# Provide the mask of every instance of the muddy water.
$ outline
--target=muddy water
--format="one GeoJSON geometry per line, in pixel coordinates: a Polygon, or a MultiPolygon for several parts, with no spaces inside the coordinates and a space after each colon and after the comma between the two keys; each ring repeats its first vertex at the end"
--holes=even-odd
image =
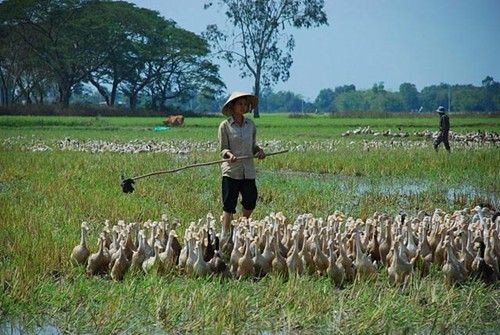
{"type": "MultiPolygon", "coordinates": [[[[25,335],[29,334],[44,335],[59,335],[71,333],[76,330],[69,331],[62,329],[60,329],[54,325],[48,322],[44,324],[28,327],[21,322],[17,321],[13,322],[7,321],[0,321],[0,335],[25,335]]],[[[148,325],[143,328],[145,333],[153,335],[163,335],[168,334],[166,331],[154,325],[148,325]]],[[[91,330],[90,332],[82,332],[82,330],[77,330],[77,334],[97,334],[95,330],[91,330]]],[[[127,332],[123,332],[123,334],[127,334],[127,332]]]]}
{"type": "Polygon", "coordinates": [[[442,194],[450,204],[454,203],[457,198],[471,202],[479,199],[483,201],[487,201],[497,208],[500,206],[500,197],[499,190],[488,190],[482,189],[468,183],[464,183],[448,187],[444,187],[427,180],[403,178],[384,178],[372,180],[362,177],[339,175],[327,173],[314,173],[295,171],[261,171],[261,176],[284,178],[291,177],[302,177],[305,179],[312,179],[319,182],[330,183],[339,188],[340,191],[352,193],[356,198],[371,193],[378,193],[388,195],[398,195],[404,197],[415,196],[419,196],[429,192],[436,192],[442,194]]]}
{"type": "Polygon", "coordinates": [[[38,325],[32,328],[26,328],[21,324],[17,322],[7,322],[0,324],[0,334],[9,335],[23,335],[27,334],[48,335],[58,335],[62,333],[58,328],[52,325],[48,324],[42,325],[38,325]]]}

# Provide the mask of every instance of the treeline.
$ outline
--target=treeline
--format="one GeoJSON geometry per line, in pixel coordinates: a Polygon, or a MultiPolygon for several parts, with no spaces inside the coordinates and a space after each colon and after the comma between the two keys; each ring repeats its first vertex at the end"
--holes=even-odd
{"type": "MultiPolygon", "coordinates": [[[[393,92],[385,90],[383,83],[374,84],[372,88],[367,90],[357,90],[355,85],[345,85],[330,89],[322,89],[313,102],[308,101],[298,94],[288,91],[275,92],[269,88],[262,89],[260,100],[260,109],[264,112],[316,113],[355,112],[426,112],[433,111],[439,106],[450,107],[450,111],[471,112],[495,112],[500,111],[500,84],[488,75],[482,82],[482,86],[466,85],[451,85],[443,83],[425,87],[419,92],[414,84],[408,83],[400,84],[399,91],[393,92]]],[[[197,113],[218,112],[225,101],[225,96],[214,99],[208,99],[202,96],[196,96],[186,101],[172,100],[172,107],[197,113]]]]}
{"type": "MultiPolygon", "coordinates": [[[[157,115],[180,110],[197,113],[218,112],[228,95],[219,74],[219,67],[212,62],[210,46],[203,37],[180,27],[173,21],[161,17],[158,12],[138,7],[125,1],[67,0],[4,0],[0,5],[0,113],[78,114],[78,108],[68,109],[69,104],[108,107],[107,113],[114,115],[126,113],[130,115],[157,115]]],[[[275,92],[267,86],[261,90],[260,109],[265,112],[320,112],[324,113],[347,112],[386,112],[431,111],[441,105],[452,111],[492,112],[500,110],[500,84],[488,75],[480,86],[439,84],[425,87],[420,91],[412,83],[402,83],[396,93],[386,90],[383,83],[375,83],[371,89],[359,90],[353,85],[321,89],[314,101],[308,101],[294,92],[275,92]]],[[[87,108],[85,113],[93,113],[87,108]]]]}
{"type": "Polygon", "coordinates": [[[261,107],[262,111],[275,112],[285,111],[292,112],[320,112],[324,113],[347,112],[390,112],[433,111],[439,106],[444,106],[452,111],[462,111],[487,112],[500,111],[500,83],[495,81],[489,76],[482,81],[482,86],[464,85],[451,85],[442,83],[425,87],[419,92],[414,84],[408,83],[401,84],[397,93],[385,90],[383,83],[374,84],[372,88],[367,90],[357,90],[355,85],[343,85],[334,89],[328,88],[321,90],[313,102],[307,102],[300,96],[291,92],[279,92],[275,93],[269,90],[263,92],[261,99],[261,107]]]}
{"type": "Polygon", "coordinates": [[[340,87],[333,90],[322,90],[315,101],[323,109],[342,112],[357,111],[393,112],[416,111],[433,111],[439,106],[443,106],[452,111],[492,112],[500,110],[500,84],[488,76],[482,82],[482,86],[478,87],[471,85],[451,85],[443,83],[425,87],[419,92],[413,83],[402,83],[397,92],[385,91],[383,83],[374,84],[371,90],[356,91],[353,85],[340,87]],[[331,103],[327,104],[328,98],[331,103]]]}
{"type": "Polygon", "coordinates": [[[203,38],[178,26],[175,22],[161,17],[158,12],[138,7],[126,1],[60,0],[5,0],[0,5],[0,105],[5,106],[19,104],[41,104],[57,102],[63,107],[68,107],[73,95],[86,86],[92,86],[108,106],[115,106],[119,93],[124,97],[126,105],[133,109],[142,101],[147,100],[147,108],[155,110],[165,109],[169,100],[174,99],[180,100],[198,96],[212,98],[221,93],[225,86],[220,78],[218,66],[211,62],[209,46],[203,38]]]}

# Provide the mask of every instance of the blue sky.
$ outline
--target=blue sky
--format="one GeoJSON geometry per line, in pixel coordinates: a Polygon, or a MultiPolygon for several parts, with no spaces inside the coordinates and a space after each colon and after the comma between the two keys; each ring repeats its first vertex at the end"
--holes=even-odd
{"type": "MultiPolygon", "coordinates": [[[[371,88],[374,83],[383,82],[387,90],[397,91],[402,82],[414,83],[420,91],[425,86],[442,83],[479,85],[488,74],[500,82],[500,0],[422,0],[418,1],[404,0],[344,0],[325,0],[325,9],[330,25],[304,30],[292,30],[296,43],[293,55],[294,62],[287,82],[280,82],[273,87],[274,91],[287,90],[300,94],[308,100],[314,100],[321,89],[353,83],[359,89],[371,88]]],[[[223,10],[216,6],[217,0],[213,1],[215,5],[207,11],[203,9],[204,0],[133,0],[137,6],[159,11],[162,16],[176,21],[180,27],[200,34],[208,24],[216,23],[223,27],[226,23],[223,10]]],[[[254,81],[250,78],[240,79],[238,70],[221,63],[221,76],[229,91],[238,90],[251,91],[254,81]]]]}

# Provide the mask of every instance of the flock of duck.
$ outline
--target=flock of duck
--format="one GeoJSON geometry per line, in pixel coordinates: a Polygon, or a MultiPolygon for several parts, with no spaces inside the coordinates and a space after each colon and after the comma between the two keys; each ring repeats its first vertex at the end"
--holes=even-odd
{"type": "MultiPolygon", "coordinates": [[[[458,133],[450,131],[449,135],[449,139],[455,142],[459,142],[490,143],[497,144],[495,143],[500,143],[500,135],[496,132],[480,131],[476,132],[464,133],[458,133]]],[[[420,137],[425,137],[431,139],[436,138],[439,132],[432,132],[428,130],[424,130],[426,131],[418,132],[414,133],[415,136],[420,137]]]]}
{"type": "MultiPolygon", "coordinates": [[[[483,143],[488,142],[495,143],[500,142],[500,134],[494,132],[482,131],[466,133],[457,133],[450,130],[449,139],[455,142],[470,142],[483,143]]],[[[375,131],[369,126],[364,127],[359,127],[342,133],[342,137],[345,137],[353,135],[365,135],[382,136],[394,138],[399,138],[409,137],[410,133],[399,130],[398,132],[394,132],[390,129],[382,131],[375,131]]],[[[437,131],[424,130],[419,132],[414,132],[412,136],[423,137],[430,139],[436,138],[439,132],[437,131]]]]}
{"type": "Polygon", "coordinates": [[[394,132],[390,129],[383,131],[374,131],[370,126],[367,126],[363,127],[359,127],[355,129],[352,130],[348,130],[340,136],[345,137],[353,135],[369,135],[378,136],[399,137],[408,137],[410,133],[401,131],[397,132],[394,132]]]}
{"type": "MultiPolygon", "coordinates": [[[[218,145],[216,141],[171,140],[167,141],[145,140],[135,140],[124,142],[97,140],[83,140],[68,138],[57,140],[51,144],[34,138],[30,140],[19,136],[3,139],[1,144],[7,147],[16,147],[20,145],[22,150],[37,152],[43,152],[56,150],[98,153],[108,152],[137,154],[144,153],[164,153],[175,154],[182,158],[195,151],[210,152],[216,152],[218,145]]],[[[341,136],[345,137],[352,135],[364,134],[381,135],[387,139],[378,139],[348,142],[347,146],[357,148],[361,145],[365,151],[372,149],[399,149],[410,150],[414,148],[431,148],[432,141],[410,140],[408,132],[393,132],[389,130],[378,132],[373,131],[369,126],[348,131],[341,136]]],[[[286,149],[296,152],[308,152],[313,151],[336,152],[338,148],[346,145],[343,141],[337,139],[308,141],[287,141],[272,139],[259,142],[268,151],[278,151],[286,149]]],[[[500,135],[494,132],[481,132],[461,134],[450,132],[450,137],[454,149],[466,149],[471,150],[487,147],[497,147],[500,143],[500,135]]],[[[426,130],[412,134],[416,137],[424,137],[430,139],[437,137],[437,132],[426,130]]]]}
{"type": "Polygon", "coordinates": [[[329,277],[334,284],[340,287],[346,282],[375,279],[382,271],[386,271],[391,282],[405,287],[411,276],[428,276],[431,265],[441,270],[446,286],[461,283],[470,278],[476,278],[488,284],[496,284],[500,277],[499,267],[500,251],[500,219],[497,212],[478,206],[472,209],[465,208],[449,214],[437,209],[430,215],[422,211],[413,216],[402,214],[394,216],[376,212],[365,220],[345,216],[342,212],[337,211],[326,219],[316,218],[311,214],[299,215],[292,224],[282,213],[272,213],[261,220],[241,218],[232,222],[231,229],[215,234],[216,219],[210,214],[196,223],[192,222],[184,232],[182,245],[176,232],[178,222],[169,220],[164,214],[161,220],[126,224],[123,220],[112,226],[107,220],[98,237],[98,250],[93,253],[89,250],[87,239],[89,226],[85,221],[81,225],[81,242],[73,248],[70,259],[75,265],[84,266],[88,275],[109,275],[115,281],[123,280],[124,276],[140,273],[163,275],[175,273],[197,277],[210,276],[228,278],[259,278],[271,274],[285,277],[308,274],[329,277]]]}

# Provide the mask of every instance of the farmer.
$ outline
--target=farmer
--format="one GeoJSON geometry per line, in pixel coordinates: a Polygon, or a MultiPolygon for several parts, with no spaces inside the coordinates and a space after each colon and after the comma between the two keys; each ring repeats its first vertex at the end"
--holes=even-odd
{"type": "Polygon", "coordinates": [[[440,120],[438,137],[435,139],[433,145],[435,150],[438,151],[438,147],[441,142],[443,142],[446,150],[450,153],[449,137],[449,133],[450,125],[449,118],[444,107],[440,105],[436,111],[437,112],[438,112],[440,116],[440,120]]]}
{"type": "Polygon", "coordinates": [[[256,173],[253,159],[239,159],[236,157],[249,156],[255,156],[260,159],[264,159],[266,155],[262,149],[256,143],[256,128],[254,123],[250,118],[245,118],[244,114],[256,107],[258,100],[256,96],[248,93],[238,92],[233,92],[222,108],[221,112],[228,118],[221,123],[218,130],[218,137],[221,156],[230,161],[222,163],[222,192],[223,210],[221,244],[230,237],[231,231],[231,222],[236,211],[237,201],[240,193],[242,197],[242,215],[247,218],[251,215],[256,206],[257,194],[257,189],[255,181],[256,173]]]}

